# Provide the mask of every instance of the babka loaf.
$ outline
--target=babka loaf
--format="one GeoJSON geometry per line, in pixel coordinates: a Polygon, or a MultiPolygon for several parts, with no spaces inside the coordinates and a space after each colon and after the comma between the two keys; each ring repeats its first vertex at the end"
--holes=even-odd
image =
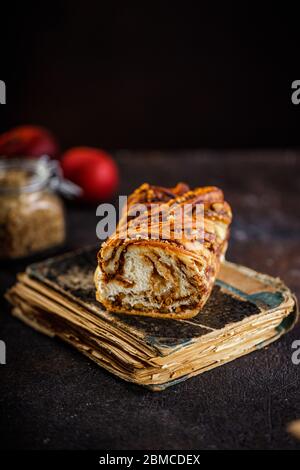
{"type": "Polygon", "coordinates": [[[104,242],[98,254],[98,266],[95,273],[96,297],[108,310],[119,313],[160,317],[187,318],[197,315],[209,297],[228,243],[230,225],[232,217],[230,206],[224,200],[223,192],[216,187],[204,187],[191,190],[185,183],[179,183],[175,188],[165,188],[143,184],[128,197],[127,205],[124,209],[115,233],[104,242]]]}

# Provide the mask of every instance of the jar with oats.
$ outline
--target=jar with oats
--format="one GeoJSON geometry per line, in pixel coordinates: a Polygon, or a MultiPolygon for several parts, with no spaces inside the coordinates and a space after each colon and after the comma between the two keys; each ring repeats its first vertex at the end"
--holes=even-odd
{"type": "Polygon", "coordinates": [[[59,187],[60,176],[59,163],[46,158],[36,159],[27,159],[0,159],[0,258],[15,258],[27,256],[53,247],[62,244],[65,239],[65,221],[63,205],[61,199],[56,192],[59,187]]]}

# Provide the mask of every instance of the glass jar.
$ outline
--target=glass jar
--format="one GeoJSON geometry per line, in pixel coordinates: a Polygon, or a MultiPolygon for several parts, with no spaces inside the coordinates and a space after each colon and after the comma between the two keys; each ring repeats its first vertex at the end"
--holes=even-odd
{"type": "Polygon", "coordinates": [[[46,158],[36,159],[0,159],[0,257],[11,258],[23,257],[62,244],[65,239],[65,221],[62,201],[55,191],[58,187],[59,175],[59,163],[46,158]]]}

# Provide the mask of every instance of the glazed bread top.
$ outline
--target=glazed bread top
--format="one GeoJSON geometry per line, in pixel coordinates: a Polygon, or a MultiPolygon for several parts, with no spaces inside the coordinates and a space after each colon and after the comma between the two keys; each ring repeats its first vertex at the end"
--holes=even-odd
{"type": "MultiPolygon", "coordinates": [[[[222,252],[229,237],[229,228],[232,218],[231,208],[224,198],[222,190],[212,186],[196,188],[192,191],[186,183],[178,183],[174,188],[165,188],[144,183],[128,197],[127,206],[123,210],[116,232],[103,244],[98,256],[98,261],[102,264],[104,252],[111,246],[115,246],[119,238],[121,243],[141,240],[154,241],[158,240],[176,245],[180,249],[191,251],[205,248],[217,253],[222,252]],[[175,210],[184,208],[187,204],[192,209],[192,213],[188,213],[182,224],[176,224],[175,210]],[[199,231],[195,222],[197,214],[196,206],[201,208],[202,223],[199,231]],[[152,204],[152,211],[148,210],[152,204]],[[163,212],[166,218],[161,217],[163,212]],[[154,204],[158,203],[156,208],[154,204]]],[[[101,266],[105,270],[105,263],[101,266]]]]}

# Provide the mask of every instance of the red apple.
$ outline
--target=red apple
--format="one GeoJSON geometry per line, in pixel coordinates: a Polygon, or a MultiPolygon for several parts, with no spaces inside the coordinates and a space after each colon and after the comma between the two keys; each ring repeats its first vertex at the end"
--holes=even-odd
{"type": "Polygon", "coordinates": [[[52,157],[56,157],[58,153],[59,149],[58,143],[52,133],[43,127],[38,126],[24,125],[12,129],[0,135],[0,155],[11,157],[20,156],[39,157],[46,154],[52,157]]]}
{"type": "Polygon", "coordinates": [[[114,194],[118,186],[119,180],[119,174],[117,165],[111,156],[106,152],[100,149],[85,147],[75,147],[65,152],[62,157],[61,162],[64,176],[80,186],[83,190],[83,194],[82,198],[86,200],[95,202],[110,199],[114,194]]]}
{"type": "Polygon", "coordinates": [[[109,156],[105,152],[95,148],[87,147],[75,147],[68,150],[62,155],[61,160],[61,164],[65,177],[75,182],[79,180],[81,171],[84,166],[89,165],[96,161],[97,163],[100,158],[109,156]]]}

